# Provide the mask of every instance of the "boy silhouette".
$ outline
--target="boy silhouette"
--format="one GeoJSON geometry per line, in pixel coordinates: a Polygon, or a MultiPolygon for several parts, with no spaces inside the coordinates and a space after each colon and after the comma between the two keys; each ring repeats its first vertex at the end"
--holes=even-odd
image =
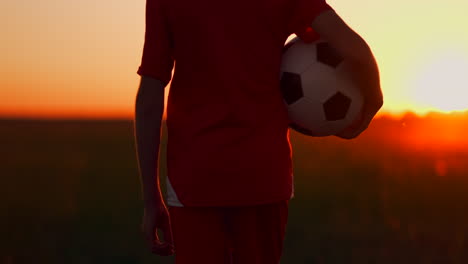
{"type": "Polygon", "coordinates": [[[199,263],[208,264],[278,264],[281,256],[288,215],[288,202],[294,195],[291,153],[288,128],[289,120],[279,87],[279,78],[282,49],[287,38],[294,33],[308,43],[320,37],[327,40],[344,58],[365,99],[365,106],[360,118],[338,136],[347,139],[355,138],[366,128],[383,103],[377,64],[369,47],[363,39],[348,26],[324,0],[239,0],[231,1],[209,0],[146,0],[146,30],[141,65],[137,72],[142,78],[136,98],[135,113],[136,145],[144,200],[143,233],[153,253],[163,256],[175,254],[175,264],[199,263]],[[160,190],[158,169],[161,123],[164,106],[164,89],[172,78],[167,107],[167,127],[168,131],[167,154],[166,203],[160,190]],[[162,237],[158,235],[157,229],[162,230],[162,237]],[[171,73],[175,64],[173,78],[171,73]]]}

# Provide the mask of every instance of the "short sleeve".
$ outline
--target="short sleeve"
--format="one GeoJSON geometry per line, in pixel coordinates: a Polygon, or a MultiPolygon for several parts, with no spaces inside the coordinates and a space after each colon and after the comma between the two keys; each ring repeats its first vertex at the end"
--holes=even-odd
{"type": "Polygon", "coordinates": [[[161,0],[147,0],[146,5],[146,18],[145,37],[142,57],[141,64],[137,72],[141,76],[148,76],[159,80],[167,84],[171,80],[172,74],[172,69],[174,65],[171,36],[168,25],[166,16],[165,16],[161,0]]]}
{"type": "Polygon", "coordinates": [[[319,35],[312,29],[311,25],[313,21],[317,16],[323,12],[328,10],[332,10],[332,7],[327,4],[325,0],[292,0],[293,2],[291,17],[288,30],[291,34],[294,33],[305,42],[311,42],[319,38],[319,35]]]}

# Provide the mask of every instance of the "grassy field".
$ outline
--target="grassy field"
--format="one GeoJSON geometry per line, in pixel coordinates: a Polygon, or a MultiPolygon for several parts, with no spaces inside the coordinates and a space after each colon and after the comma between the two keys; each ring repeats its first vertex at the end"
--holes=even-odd
{"type": "MultiPolygon", "coordinates": [[[[435,115],[423,118],[407,115],[401,119],[379,118],[359,139],[348,141],[332,138],[307,138],[292,131],[291,138],[294,150],[295,182],[296,196],[291,202],[282,264],[311,263],[468,263],[468,145],[464,135],[468,125],[466,116],[446,117],[435,115]]],[[[31,264],[155,263],[168,264],[173,263],[173,257],[161,258],[150,254],[143,243],[139,230],[142,208],[133,134],[133,121],[59,121],[3,120],[0,124],[0,174],[2,182],[0,196],[0,264],[26,263],[31,264]]],[[[163,151],[162,164],[166,160],[163,151]]]]}

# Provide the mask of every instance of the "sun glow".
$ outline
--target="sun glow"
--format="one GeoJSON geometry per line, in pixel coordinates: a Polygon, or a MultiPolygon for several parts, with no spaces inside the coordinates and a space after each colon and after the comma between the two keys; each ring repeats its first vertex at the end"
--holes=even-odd
{"type": "Polygon", "coordinates": [[[460,51],[450,50],[451,51],[441,52],[420,66],[412,85],[412,97],[415,103],[428,110],[437,110],[446,112],[468,110],[468,52],[464,53],[460,51]]]}
{"type": "MultiPolygon", "coordinates": [[[[0,28],[0,117],[31,117],[41,118],[64,117],[113,118],[119,116],[126,119],[133,116],[135,97],[140,79],[136,72],[140,64],[145,30],[145,1],[113,1],[111,6],[105,1],[67,1],[43,0],[39,1],[0,1],[0,25],[8,25],[0,28]]],[[[372,49],[379,65],[384,100],[384,104],[380,112],[398,116],[410,111],[423,116],[431,111],[444,112],[468,109],[468,66],[467,0],[391,0],[327,0],[340,16],[357,32],[363,37],[372,49]]]]}

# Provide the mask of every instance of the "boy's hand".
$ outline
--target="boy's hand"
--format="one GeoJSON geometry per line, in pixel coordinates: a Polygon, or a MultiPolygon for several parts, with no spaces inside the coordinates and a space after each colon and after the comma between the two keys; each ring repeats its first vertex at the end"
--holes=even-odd
{"type": "Polygon", "coordinates": [[[155,206],[145,206],[142,227],[142,231],[146,241],[152,253],[162,256],[169,256],[174,254],[174,250],[172,232],[170,222],[170,218],[169,213],[163,201],[161,203],[155,206]],[[158,236],[157,229],[161,229],[164,239],[164,241],[158,236]]]}

